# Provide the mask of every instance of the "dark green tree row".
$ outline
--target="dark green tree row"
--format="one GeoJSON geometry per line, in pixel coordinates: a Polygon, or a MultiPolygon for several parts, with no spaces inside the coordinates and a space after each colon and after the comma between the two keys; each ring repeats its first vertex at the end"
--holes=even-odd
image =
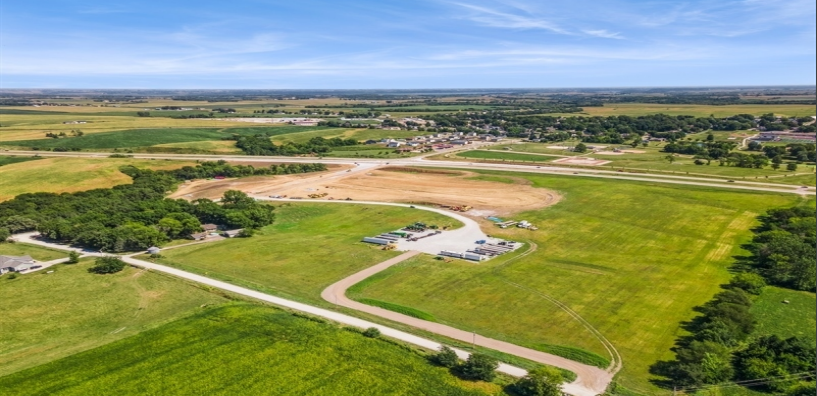
{"type": "Polygon", "coordinates": [[[274,221],[273,206],[260,204],[242,192],[227,191],[219,204],[205,198],[190,202],[179,199],[166,199],[165,194],[174,189],[179,180],[222,175],[239,176],[255,174],[281,174],[298,169],[302,172],[326,169],[323,165],[297,164],[258,169],[251,167],[231,166],[221,161],[173,171],[155,171],[139,169],[130,166],[122,167],[121,171],[133,178],[133,183],[109,188],[62,194],[46,193],[21,194],[11,200],[0,203],[0,237],[13,233],[37,230],[47,238],[109,252],[115,252],[139,250],[200,231],[202,223],[215,223],[231,228],[256,229],[270,224],[274,221]]]}
{"type": "Polygon", "coordinates": [[[200,179],[218,177],[239,177],[263,175],[279,175],[305,173],[320,171],[324,171],[327,169],[325,165],[320,163],[308,164],[288,164],[272,165],[268,167],[257,168],[250,165],[231,165],[224,160],[203,162],[195,166],[187,166],[174,170],[162,171],[168,173],[178,180],[200,179]]]}
{"type": "Polygon", "coordinates": [[[357,140],[336,138],[326,139],[322,137],[315,137],[304,143],[298,143],[288,142],[282,145],[277,145],[272,142],[268,136],[259,134],[252,136],[235,136],[236,142],[236,147],[240,148],[246,155],[289,156],[303,154],[319,154],[331,151],[333,147],[353,146],[358,144],[357,140]]]}
{"type": "Polygon", "coordinates": [[[696,309],[703,314],[684,325],[691,335],[680,338],[675,349],[676,359],[670,362],[660,362],[652,367],[653,372],[669,378],[671,385],[691,389],[709,384],[719,384],[734,381],[760,380],[752,388],[776,394],[795,395],[814,393],[813,378],[801,373],[813,373],[816,369],[814,356],[817,351],[813,341],[797,337],[783,339],[775,335],[754,333],[756,321],[750,311],[755,296],[761,294],[767,282],[800,290],[814,290],[815,268],[815,210],[811,208],[795,207],[771,210],[760,219],[762,224],[756,231],[757,235],[750,247],[753,255],[746,263],[739,263],[736,267],[739,271],[721,293],[717,294],[711,301],[696,309]],[[785,268],[769,265],[765,260],[782,252],[790,255],[785,268]]]}

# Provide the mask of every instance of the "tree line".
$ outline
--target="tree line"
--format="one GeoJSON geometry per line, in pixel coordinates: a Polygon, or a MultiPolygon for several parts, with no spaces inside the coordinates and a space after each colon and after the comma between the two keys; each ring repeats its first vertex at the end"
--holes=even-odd
{"type": "Polygon", "coordinates": [[[669,378],[667,385],[690,391],[709,384],[719,384],[734,381],[761,380],[756,383],[749,382],[755,389],[775,394],[796,395],[813,395],[815,391],[814,377],[801,374],[815,372],[815,341],[799,337],[784,338],[770,334],[755,334],[756,321],[750,310],[754,299],[762,293],[767,284],[800,290],[815,291],[815,260],[815,212],[813,208],[796,207],[770,210],[760,218],[761,226],[756,229],[753,241],[747,248],[753,254],[735,265],[737,272],[721,293],[696,310],[702,314],[683,326],[691,334],[678,340],[674,349],[676,356],[674,361],[656,363],[651,372],[669,378]]]}
{"type": "Polygon", "coordinates": [[[357,140],[336,138],[326,139],[322,137],[315,137],[304,143],[300,143],[288,142],[282,145],[276,145],[271,141],[269,136],[261,134],[257,134],[252,136],[235,136],[230,139],[236,139],[236,147],[240,148],[246,155],[283,156],[288,156],[304,154],[321,154],[331,151],[333,147],[353,146],[359,144],[357,140]]]}
{"type": "Polygon", "coordinates": [[[326,169],[323,165],[296,164],[288,165],[274,165],[270,168],[258,169],[248,166],[232,166],[221,161],[171,171],[155,171],[126,166],[119,169],[132,178],[134,183],[109,188],[62,194],[46,193],[21,194],[11,200],[0,203],[0,240],[6,240],[10,234],[36,230],[46,238],[108,252],[118,252],[139,250],[200,231],[203,223],[219,224],[229,228],[255,229],[271,224],[274,220],[273,206],[258,203],[254,199],[239,191],[227,191],[218,203],[205,198],[192,201],[165,198],[165,194],[174,189],[180,180],[202,177],[225,176],[246,176],[256,174],[284,174],[288,171],[309,172],[326,169]]]}

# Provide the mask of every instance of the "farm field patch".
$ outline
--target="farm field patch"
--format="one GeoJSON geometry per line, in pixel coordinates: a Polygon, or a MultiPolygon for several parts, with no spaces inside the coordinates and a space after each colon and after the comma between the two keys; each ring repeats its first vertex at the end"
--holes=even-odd
{"type": "Polygon", "coordinates": [[[25,140],[1,142],[3,144],[24,147],[83,149],[107,149],[145,147],[164,144],[219,140],[230,137],[234,134],[245,135],[251,135],[269,132],[276,135],[306,131],[310,129],[321,129],[321,127],[301,127],[283,126],[281,127],[230,128],[225,129],[207,128],[167,128],[128,130],[109,132],[104,132],[78,137],[71,137],[56,139],[25,140]]]}
{"type": "MultiPolygon", "coordinates": [[[[0,299],[15,302],[6,306],[0,320],[0,326],[3,330],[3,339],[0,343],[0,375],[7,375],[128,337],[168,321],[190,314],[205,304],[217,304],[227,301],[219,296],[174,279],[128,267],[120,273],[105,275],[90,274],[86,271],[93,261],[84,258],[79,264],[70,265],[64,264],[51,267],[53,274],[42,271],[20,275],[15,279],[7,279],[9,275],[1,276],[0,299]]],[[[23,390],[10,382],[1,380],[0,393],[9,394],[23,390]]],[[[19,376],[35,383],[38,377],[19,376]]],[[[42,255],[26,248],[36,258],[42,255]]]]}
{"type": "Polygon", "coordinates": [[[35,161],[12,164],[0,167],[0,201],[9,199],[23,193],[46,192],[58,193],[82,191],[97,188],[106,188],[121,184],[131,183],[132,179],[119,171],[119,166],[130,165],[157,170],[162,169],[172,169],[187,165],[194,165],[192,161],[164,161],[141,160],[126,158],[108,158],[100,159],[78,158],[47,158],[35,161]]]}
{"type": "MultiPolygon", "coordinates": [[[[728,278],[733,255],[742,253],[740,244],[747,241],[756,215],[772,207],[788,206],[800,202],[800,197],[759,193],[742,193],[688,186],[678,187],[636,182],[577,179],[568,177],[523,175],[537,186],[555,190],[564,198],[556,205],[515,215],[513,219],[526,220],[540,227],[538,231],[492,228],[485,230],[493,236],[535,244],[536,250],[522,258],[511,261],[495,260],[478,265],[464,262],[443,263],[437,261],[409,267],[396,266],[386,271],[384,278],[359,289],[357,297],[383,301],[427,313],[440,322],[488,336],[543,350],[557,346],[576,348],[609,358],[609,354],[587,329],[544,297],[550,295],[573,309],[612,342],[622,356],[625,366],[618,379],[625,387],[647,394],[665,394],[650,383],[649,366],[657,361],[672,358],[671,348],[678,335],[684,333],[679,324],[697,314],[691,309],[708,301],[728,278]]],[[[523,176],[517,173],[480,172],[485,174],[523,176]]]]}
{"type": "Polygon", "coordinates": [[[0,156],[0,166],[8,165],[23,162],[31,161],[40,159],[42,158],[32,157],[7,156],[0,156]]]}
{"type": "Polygon", "coordinates": [[[546,114],[551,115],[571,116],[580,115],[600,116],[621,115],[638,116],[656,114],[679,115],[692,115],[698,117],[707,117],[711,115],[718,117],[723,117],[741,114],[752,114],[757,116],[768,113],[784,116],[802,116],[815,115],[814,105],[770,104],[711,105],[679,104],[623,103],[615,103],[597,107],[584,107],[581,113],[546,114]]]}
{"type": "Polygon", "coordinates": [[[459,381],[444,368],[432,366],[419,352],[382,340],[368,338],[330,324],[308,320],[274,308],[245,304],[235,304],[207,309],[197,314],[113,343],[5,377],[0,378],[0,392],[9,395],[88,395],[104,389],[106,393],[123,394],[225,395],[246,394],[357,395],[417,395],[432,390],[436,396],[503,395],[500,385],[459,381]]]}

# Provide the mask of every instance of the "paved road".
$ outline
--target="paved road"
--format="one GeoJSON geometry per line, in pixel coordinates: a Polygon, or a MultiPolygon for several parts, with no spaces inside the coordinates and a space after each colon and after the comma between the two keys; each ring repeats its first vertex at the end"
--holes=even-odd
{"type": "MultiPolygon", "coordinates": [[[[354,165],[357,163],[362,164],[414,166],[439,167],[467,169],[496,170],[517,172],[568,175],[599,178],[642,181],[656,183],[664,183],[684,185],[692,185],[733,189],[812,195],[816,194],[815,187],[802,188],[798,186],[764,182],[754,182],[737,179],[733,182],[729,182],[725,179],[698,177],[654,174],[626,173],[596,169],[585,169],[554,166],[539,166],[523,165],[433,160],[426,160],[424,156],[398,159],[354,159],[303,157],[285,157],[230,155],[166,154],[138,154],[132,154],[134,158],[147,159],[206,160],[221,160],[252,162],[308,163],[319,162],[329,164],[354,165]]],[[[4,151],[2,155],[17,155],[28,156],[39,155],[45,157],[78,157],[107,158],[111,153],[16,151],[4,151]]]]}
{"type": "Polygon", "coordinates": [[[367,305],[348,299],[345,294],[348,288],[371,276],[420,253],[419,251],[410,251],[401,255],[358,272],[329,286],[321,293],[321,297],[325,300],[332,303],[359,311],[364,312],[450,338],[525,358],[532,361],[565,369],[574,372],[577,376],[576,380],[563,386],[563,390],[571,395],[582,396],[591,396],[603,393],[615,374],[596,367],[580,363],[558,356],[523,347],[506,342],[481,336],[471,332],[465,331],[441,324],[419,319],[377,307],[367,305]]]}

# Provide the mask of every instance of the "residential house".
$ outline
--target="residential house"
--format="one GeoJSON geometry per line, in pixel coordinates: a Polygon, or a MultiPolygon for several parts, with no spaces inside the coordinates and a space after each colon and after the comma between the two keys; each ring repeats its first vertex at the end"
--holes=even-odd
{"type": "Polygon", "coordinates": [[[230,238],[236,237],[244,230],[242,229],[236,229],[232,230],[227,230],[223,232],[223,236],[230,238]]]}
{"type": "Polygon", "coordinates": [[[0,274],[8,272],[18,272],[25,271],[32,268],[35,264],[35,260],[29,255],[21,256],[12,256],[0,255],[0,274]]]}

